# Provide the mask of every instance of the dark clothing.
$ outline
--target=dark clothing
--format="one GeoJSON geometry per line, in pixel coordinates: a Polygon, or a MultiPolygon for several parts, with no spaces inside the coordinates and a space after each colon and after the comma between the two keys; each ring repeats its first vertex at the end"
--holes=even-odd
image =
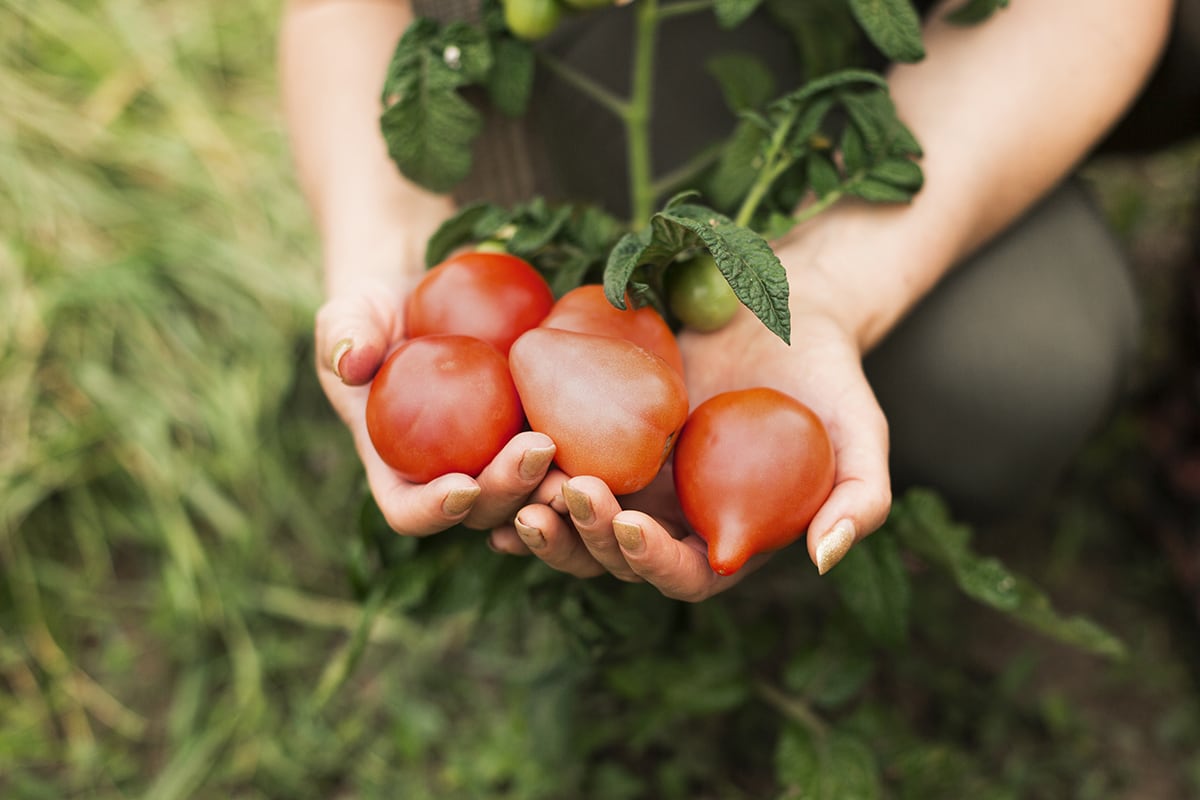
{"type": "MultiPolygon", "coordinates": [[[[1080,187],[1070,182],[1049,195],[982,251],[954,269],[869,356],[864,364],[892,431],[892,471],[895,491],[920,484],[941,490],[958,513],[978,521],[1022,508],[1052,487],[1058,474],[1111,410],[1123,387],[1137,344],[1138,308],[1124,256],[1080,187]]],[[[627,209],[623,129],[610,114],[541,70],[528,132],[502,121],[477,155],[485,162],[523,142],[528,155],[507,194],[497,184],[469,189],[507,202],[535,194],[599,202],[619,214],[627,209]]],[[[660,34],[652,148],[656,173],[667,172],[727,133],[734,124],[714,81],[705,74],[705,61],[718,50],[745,49],[767,62],[780,80],[780,89],[803,82],[791,39],[761,13],[735,32],[719,31],[708,13],[675,18],[664,24],[660,34]]],[[[632,9],[608,9],[571,20],[542,45],[558,58],[621,94],[628,89],[632,9]]],[[[1188,48],[1186,38],[1200,34],[1200,23],[1178,33],[1147,97],[1197,98],[1200,81],[1200,40],[1188,48]]],[[[1125,143],[1146,119],[1154,130],[1164,109],[1143,103],[1113,135],[1113,145],[1125,143]]],[[[1165,132],[1177,138],[1199,132],[1200,101],[1188,109],[1165,109],[1179,125],[1165,132]]],[[[1179,15],[1194,21],[1200,0],[1183,0],[1179,15]]]]}

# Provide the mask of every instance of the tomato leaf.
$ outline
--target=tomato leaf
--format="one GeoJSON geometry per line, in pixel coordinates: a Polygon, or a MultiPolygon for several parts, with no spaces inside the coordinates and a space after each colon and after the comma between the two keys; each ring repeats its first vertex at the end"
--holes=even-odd
{"type": "Polygon", "coordinates": [[[776,775],[784,790],[780,796],[826,800],[841,800],[848,797],[857,800],[872,800],[883,797],[879,765],[870,747],[855,734],[843,730],[817,731],[812,728],[793,723],[785,726],[778,742],[775,755],[776,775]]]}
{"type": "Polygon", "coordinates": [[[525,113],[532,93],[535,70],[535,53],[528,43],[508,35],[495,36],[491,41],[495,64],[489,73],[486,86],[491,103],[502,113],[511,117],[520,117],[525,113]]]}
{"type": "Polygon", "coordinates": [[[481,237],[476,234],[479,223],[494,214],[495,206],[485,202],[478,202],[461,207],[455,215],[443,222],[426,243],[425,258],[426,267],[431,268],[442,262],[453,250],[463,245],[490,235],[490,230],[481,237]]]}
{"type": "Polygon", "coordinates": [[[917,164],[906,158],[889,158],[870,168],[866,175],[871,179],[892,185],[899,188],[914,191],[919,190],[923,183],[923,172],[917,164]]]}
{"type": "Polygon", "coordinates": [[[847,193],[865,200],[876,203],[905,203],[911,200],[912,192],[908,190],[869,177],[865,177],[847,184],[846,189],[847,193]]]}
{"type": "Polygon", "coordinates": [[[836,587],[843,604],[873,641],[885,647],[897,647],[907,638],[911,595],[911,585],[894,538],[885,534],[871,537],[855,546],[829,575],[836,587]]]}
{"type": "Polygon", "coordinates": [[[986,20],[999,10],[1008,7],[1010,0],[969,0],[965,4],[947,14],[945,18],[950,22],[961,25],[972,25],[986,20]]]}
{"type": "Polygon", "coordinates": [[[616,307],[623,310],[627,308],[625,297],[628,286],[635,270],[640,266],[642,257],[651,242],[651,228],[643,229],[625,234],[612,249],[606,264],[603,284],[606,297],[616,307]]]}
{"type": "Polygon", "coordinates": [[[858,696],[875,671],[876,661],[860,639],[854,638],[830,625],[818,646],[802,650],[787,663],[783,676],[783,685],[790,691],[800,695],[816,707],[830,709],[842,707],[858,696]]]}
{"type": "Polygon", "coordinates": [[[776,93],[774,76],[762,60],[751,54],[739,52],[726,52],[714,57],[707,62],[707,70],[717,81],[722,91],[726,105],[735,113],[763,108],[776,93]]]}
{"type": "Polygon", "coordinates": [[[802,62],[802,74],[816,77],[849,67],[858,59],[862,32],[844,0],[806,0],[800,3],[793,0],[767,0],[766,7],[773,21],[791,34],[802,62]]]}
{"type": "Polygon", "coordinates": [[[975,554],[970,546],[971,529],[951,521],[944,504],[935,493],[924,491],[910,491],[894,508],[887,525],[908,548],[931,564],[947,571],[958,587],[969,596],[1056,640],[1102,656],[1118,659],[1128,655],[1123,642],[1090,620],[1077,616],[1064,616],[1055,609],[1046,594],[1026,578],[1016,575],[996,559],[975,554]]]}
{"type": "Polygon", "coordinates": [[[788,284],[786,272],[766,240],[752,230],[735,224],[727,217],[703,206],[680,206],[657,214],[654,223],[656,231],[661,227],[677,227],[688,232],[702,243],[709,252],[738,297],[768,328],[786,343],[790,343],[790,310],[788,304],[788,284]]]}
{"type": "Polygon", "coordinates": [[[754,183],[762,162],[761,154],[767,142],[768,134],[756,120],[743,118],[738,124],[723,149],[717,163],[705,179],[706,196],[717,209],[732,212],[754,183]]]}
{"type": "Polygon", "coordinates": [[[482,129],[482,116],[457,92],[461,87],[481,82],[492,68],[491,49],[482,31],[464,23],[454,23],[445,27],[429,19],[417,19],[409,27],[399,41],[388,68],[382,95],[384,109],[380,123],[390,156],[404,175],[431,191],[446,192],[465,177],[471,169],[470,143],[482,129]]]}
{"type": "Polygon", "coordinates": [[[714,11],[720,25],[727,29],[736,27],[746,20],[764,0],[714,0],[714,11]]]}
{"type": "Polygon", "coordinates": [[[808,158],[806,163],[808,184],[814,193],[820,198],[838,190],[841,184],[841,178],[834,163],[830,157],[822,153],[812,153],[808,158]]]}
{"type": "Polygon", "coordinates": [[[922,59],[925,54],[921,36],[920,16],[910,0],[849,0],[850,9],[868,37],[884,55],[895,61],[912,62],[922,59]]]}

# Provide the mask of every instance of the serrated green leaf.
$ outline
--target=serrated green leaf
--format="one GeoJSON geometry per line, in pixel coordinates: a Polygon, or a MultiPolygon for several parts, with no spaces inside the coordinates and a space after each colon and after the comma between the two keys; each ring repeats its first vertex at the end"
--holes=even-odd
{"type": "Polygon", "coordinates": [[[915,192],[920,189],[923,183],[923,174],[921,168],[914,162],[906,158],[890,158],[870,168],[867,174],[869,178],[887,183],[900,188],[915,192]]]}
{"type": "Polygon", "coordinates": [[[790,343],[790,310],[788,304],[788,284],[786,271],[766,240],[754,231],[738,225],[713,210],[699,206],[679,206],[668,212],[661,212],[655,216],[655,225],[669,223],[691,233],[704,245],[738,297],[768,328],[786,343],[790,343]]]}
{"type": "Polygon", "coordinates": [[[839,189],[841,184],[841,178],[832,160],[823,153],[811,153],[806,161],[807,180],[810,188],[819,198],[839,189]]]}
{"type": "Polygon", "coordinates": [[[751,54],[739,52],[725,52],[710,59],[707,64],[707,70],[717,81],[721,89],[727,106],[735,113],[762,108],[776,93],[774,75],[760,58],[751,54]]]}
{"type": "Polygon", "coordinates": [[[403,174],[422,186],[436,192],[447,192],[469,174],[471,166],[470,143],[482,129],[482,115],[457,93],[460,88],[481,81],[491,69],[491,50],[481,31],[461,22],[445,27],[426,19],[418,19],[408,28],[398,44],[389,66],[382,94],[384,107],[380,123],[389,154],[403,174]]]}
{"type": "Polygon", "coordinates": [[[970,549],[970,529],[951,520],[943,502],[933,492],[913,490],[895,505],[886,527],[897,535],[905,546],[931,563],[947,571],[960,589],[969,596],[1056,640],[1102,656],[1119,659],[1126,655],[1125,646],[1120,640],[1090,620],[1076,616],[1064,616],[1055,609],[1046,594],[1026,578],[1016,575],[996,559],[980,556],[970,549]]]}
{"type": "Polygon", "coordinates": [[[762,154],[768,135],[755,120],[741,119],[723,150],[717,163],[705,181],[705,196],[717,209],[732,212],[753,185],[762,163],[762,154]]]}
{"type": "Polygon", "coordinates": [[[963,5],[945,15],[945,19],[952,23],[960,25],[973,25],[985,21],[1000,9],[1008,7],[1010,0],[969,0],[963,5]]]}
{"type": "Polygon", "coordinates": [[[852,125],[848,125],[843,132],[839,149],[842,155],[843,165],[848,174],[853,175],[863,173],[868,167],[868,158],[865,146],[861,135],[856,127],[852,125]]]}
{"type": "Polygon", "coordinates": [[[860,69],[848,69],[819,77],[773,101],[770,108],[770,116],[775,121],[785,118],[793,118],[797,109],[804,107],[809,100],[819,95],[861,84],[867,87],[887,88],[886,80],[877,73],[860,69]]]}
{"type": "Polygon", "coordinates": [[[714,11],[719,24],[727,30],[738,26],[754,12],[763,0],[714,0],[714,11]]]}
{"type": "Polygon", "coordinates": [[[881,181],[867,177],[849,183],[846,188],[847,193],[865,200],[876,203],[906,203],[911,201],[913,192],[881,181]]]}
{"type": "Polygon", "coordinates": [[[829,574],[844,605],[873,641],[883,646],[894,647],[902,643],[907,637],[911,599],[911,583],[902,561],[894,538],[886,535],[874,536],[855,546],[829,574]]]}
{"type": "Polygon", "coordinates": [[[623,310],[627,308],[625,297],[628,285],[634,272],[640,264],[640,260],[650,243],[651,231],[648,227],[643,229],[625,234],[612,249],[606,264],[603,283],[605,295],[614,306],[623,310]]]}
{"type": "Polygon", "coordinates": [[[910,0],[849,0],[850,9],[868,37],[884,55],[893,60],[903,62],[913,62],[922,59],[925,55],[921,34],[921,23],[919,14],[910,0]]]}
{"type": "Polygon", "coordinates": [[[425,256],[426,267],[432,267],[442,262],[455,248],[483,237],[476,236],[476,227],[480,221],[492,213],[495,208],[488,202],[477,202],[460,208],[453,216],[442,223],[429,239],[426,245],[425,256]]]}
{"type": "Polygon", "coordinates": [[[508,117],[520,117],[526,112],[532,92],[535,70],[535,52],[528,43],[510,36],[500,36],[492,40],[494,63],[487,80],[487,89],[492,105],[508,117]]]}
{"type": "Polygon", "coordinates": [[[882,797],[882,785],[879,766],[872,751],[860,738],[846,731],[834,730],[827,733],[818,733],[794,724],[785,726],[776,748],[775,764],[777,778],[784,790],[783,796],[817,800],[875,800],[882,797]]]}

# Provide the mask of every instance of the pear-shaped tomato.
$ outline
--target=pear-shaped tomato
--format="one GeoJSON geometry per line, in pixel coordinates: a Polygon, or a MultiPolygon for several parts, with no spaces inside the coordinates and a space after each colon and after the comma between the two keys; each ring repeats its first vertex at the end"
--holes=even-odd
{"type": "Polygon", "coordinates": [[[832,489],[835,475],[834,451],[824,426],[814,412],[791,396],[770,388],[762,387],[718,394],[698,406],[690,416],[679,437],[674,457],[674,480],[680,505],[691,527],[708,543],[708,560],[715,573],[731,575],[756,554],[780,549],[801,537],[832,489]]]}
{"type": "Polygon", "coordinates": [[[460,472],[476,477],[512,437],[522,430],[524,421],[521,406],[504,356],[493,346],[478,339],[454,335],[435,335],[408,340],[391,354],[373,379],[366,407],[366,425],[371,440],[381,459],[407,480],[422,484],[447,473],[460,472]]]}
{"type": "Polygon", "coordinates": [[[627,494],[645,487],[652,481],[671,452],[678,433],[687,416],[688,404],[683,378],[659,356],[625,339],[540,327],[521,335],[509,352],[509,365],[531,429],[547,434],[556,443],[556,463],[570,476],[589,475],[602,479],[615,494],[627,494]]]}
{"type": "Polygon", "coordinates": [[[597,284],[585,284],[566,293],[556,303],[539,326],[623,338],[649,350],[662,358],[682,376],[683,362],[675,336],[661,316],[651,307],[621,310],[612,305],[604,294],[603,287],[597,284]]]}
{"type": "Polygon", "coordinates": [[[408,297],[405,310],[406,337],[411,338],[436,334],[453,334],[469,336],[488,342],[506,354],[513,341],[525,331],[536,326],[548,314],[554,303],[553,293],[544,279],[527,261],[505,253],[475,251],[452,256],[427,272],[408,297]]]}

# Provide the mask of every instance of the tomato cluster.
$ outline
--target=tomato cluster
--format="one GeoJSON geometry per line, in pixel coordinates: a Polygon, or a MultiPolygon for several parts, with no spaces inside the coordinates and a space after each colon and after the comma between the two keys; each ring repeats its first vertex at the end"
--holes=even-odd
{"type": "Polygon", "coordinates": [[[754,554],[781,548],[802,535],[834,484],[834,455],[825,429],[813,412],[786,394],[765,387],[717,395],[689,412],[683,362],[674,334],[660,315],[650,307],[621,310],[610,304],[600,286],[584,285],[555,300],[544,278],[526,261],[504,253],[474,252],[453,256],[427,273],[406,301],[406,341],[389,356],[371,384],[366,413],[367,430],[379,456],[408,481],[424,482],[455,471],[477,476],[514,435],[526,427],[547,434],[556,444],[556,463],[566,474],[598,476],[619,496],[647,487],[673,454],[675,486],[683,512],[696,533],[708,543],[710,566],[723,575],[736,571],[754,554]]]}

